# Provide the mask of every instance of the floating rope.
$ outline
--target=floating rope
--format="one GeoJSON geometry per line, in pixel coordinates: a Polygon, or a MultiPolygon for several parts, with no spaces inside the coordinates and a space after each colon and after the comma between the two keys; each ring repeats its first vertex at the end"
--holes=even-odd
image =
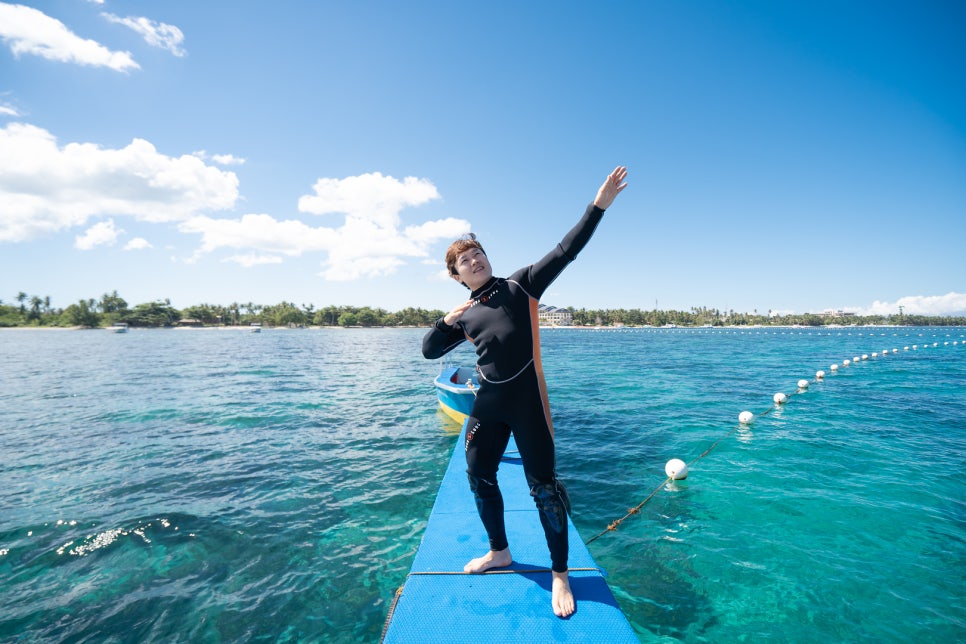
{"type": "MultiPolygon", "coordinates": [[[[685,478],[689,467],[709,454],[725,439],[738,430],[753,422],[754,418],[766,416],[776,409],[786,404],[791,396],[805,393],[811,382],[819,383],[823,381],[826,375],[825,371],[819,370],[812,381],[803,379],[798,381],[798,388],[790,394],[776,393],[773,398],[775,404],[756,415],[746,411],[739,414],[739,424],[731,429],[724,435],[718,439],[683,468],[683,476],[675,476],[675,473],[669,471],[667,478],[662,482],[642,501],[634,507],[629,509],[625,515],[609,524],[606,528],[585,542],[588,545],[606,533],[614,531],[629,517],[636,514],[666,486],[677,478],[685,478]]],[[[841,366],[845,367],[870,359],[867,353],[849,360],[844,360],[841,366]]],[[[940,346],[938,342],[926,343],[922,345],[923,349],[940,346]]],[[[833,373],[837,373],[840,365],[834,364],[829,367],[833,373]]],[[[882,358],[890,355],[889,349],[881,352],[882,358]]],[[[870,356],[874,359],[881,355],[877,352],[873,352],[870,356]]],[[[897,354],[900,350],[894,347],[890,354],[897,354]]],[[[911,347],[914,351],[920,348],[918,344],[911,347]]],[[[902,351],[909,351],[910,347],[906,345],[902,351]]],[[[958,345],[959,341],[952,341],[952,345],[958,345]]],[[[943,346],[950,345],[946,341],[943,346]]]]}
{"type": "Polygon", "coordinates": [[[674,479],[669,475],[651,494],[635,507],[628,510],[627,514],[608,525],[607,528],[584,543],[588,545],[607,532],[616,530],[623,521],[634,514],[639,513],[640,509],[648,502],[669,482],[674,479]]]}
{"type": "Polygon", "coordinates": [[[400,586],[397,590],[390,605],[389,609],[380,637],[380,643],[384,642],[386,634],[393,616],[395,609],[402,594],[404,586],[400,586]]]}

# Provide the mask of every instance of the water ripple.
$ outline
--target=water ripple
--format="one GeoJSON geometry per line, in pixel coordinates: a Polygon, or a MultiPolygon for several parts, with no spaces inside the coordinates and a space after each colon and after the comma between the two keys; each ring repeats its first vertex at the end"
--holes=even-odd
{"type": "MultiPolygon", "coordinates": [[[[4,585],[0,640],[103,642],[107,638],[152,641],[374,641],[415,553],[458,429],[436,412],[431,382],[439,366],[419,357],[421,330],[331,330],[267,330],[259,335],[234,331],[0,332],[0,351],[9,366],[0,385],[0,416],[4,417],[5,457],[0,472],[0,578],[4,585]]],[[[558,442],[558,468],[574,503],[573,519],[584,535],[593,535],[661,485],[645,509],[591,545],[629,619],[645,641],[853,641],[958,640],[966,615],[958,598],[966,553],[966,491],[961,475],[966,459],[966,357],[961,330],[788,330],[556,331],[544,333],[544,357],[558,442]],[[744,429],[735,425],[739,411],[770,409],[775,391],[794,392],[797,381],[854,355],[915,344],[921,348],[845,367],[744,429]],[[692,459],[720,440],[686,480],[664,486],[664,463],[671,458],[692,459]]],[[[462,347],[456,359],[471,363],[472,353],[462,347]]]]}

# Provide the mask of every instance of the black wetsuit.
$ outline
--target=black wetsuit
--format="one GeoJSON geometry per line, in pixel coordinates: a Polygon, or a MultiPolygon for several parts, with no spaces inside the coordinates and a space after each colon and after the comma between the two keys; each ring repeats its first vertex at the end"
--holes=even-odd
{"type": "Polygon", "coordinates": [[[538,301],[548,287],[588,242],[604,212],[591,204],[580,221],[551,252],[538,262],[517,271],[507,278],[492,278],[470,296],[477,302],[464,313],[458,323],[451,327],[440,318],[423,340],[423,355],[430,359],[439,358],[466,339],[476,346],[480,387],[467,425],[466,454],[469,480],[492,551],[509,547],[505,531],[503,499],[497,482],[497,469],[512,432],[519,450],[530,491],[537,505],[550,551],[553,571],[567,571],[567,494],[556,478],[552,423],[540,356],[538,312],[538,301]]]}

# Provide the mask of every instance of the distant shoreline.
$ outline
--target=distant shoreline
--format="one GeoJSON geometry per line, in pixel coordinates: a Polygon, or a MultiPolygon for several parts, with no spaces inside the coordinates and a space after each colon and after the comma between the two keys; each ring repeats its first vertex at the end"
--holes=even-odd
{"type": "MultiPolygon", "coordinates": [[[[603,331],[636,330],[663,331],[673,332],[678,331],[754,330],[780,329],[785,330],[818,330],[906,329],[913,328],[936,329],[966,329],[966,324],[955,324],[951,325],[865,325],[859,326],[825,325],[810,326],[794,325],[745,325],[707,326],[684,326],[664,327],[623,325],[595,326],[539,326],[540,331],[576,330],[581,331],[603,331]]],[[[331,325],[327,326],[307,325],[302,327],[264,326],[260,329],[274,331],[374,329],[430,329],[430,326],[399,325],[395,326],[363,326],[359,325],[345,326],[331,325]]],[[[247,326],[215,325],[200,325],[202,326],[130,327],[130,331],[216,331],[220,330],[250,332],[251,328],[247,326]]],[[[111,331],[111,327],[96,327],[20,326],[0,327],[0,331],[111,331]]]]}

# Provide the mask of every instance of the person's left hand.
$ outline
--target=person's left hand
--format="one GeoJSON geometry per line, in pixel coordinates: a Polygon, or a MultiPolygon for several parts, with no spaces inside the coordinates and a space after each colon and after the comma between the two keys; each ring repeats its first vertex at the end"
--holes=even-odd
{"type": "Polygon", "coordinates": [[[625,181],[627,174],[627,169],[623,166],[618,166],[607,178],[601,186],[594,201],[594,205],[605,211],[613,202],[616,197],[628,185],[625,181]]]}

